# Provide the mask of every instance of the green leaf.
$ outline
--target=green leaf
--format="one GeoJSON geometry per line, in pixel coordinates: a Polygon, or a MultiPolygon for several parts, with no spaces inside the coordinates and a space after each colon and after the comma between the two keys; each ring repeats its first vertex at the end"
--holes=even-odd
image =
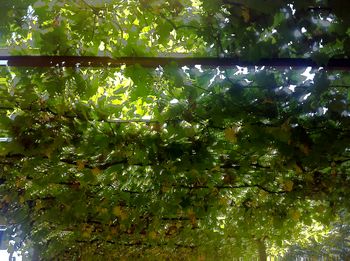
{"type": "Polygon", "coordinates": [[[174,29],[170,23],[166,21],[165,21],[158,24],[157,29],[158,37],[159,35],[158,42],[161,44],[165,46],[168,43],[170,35],[170,32],[174,29]]]}
{"type": "Polygon", "coordinates": [[[331,57],[327,54],[322,52],[316,52],[314,53],[313,53],[311,57],[313,61],[314,61],[321,67],[327,65],[328,62],[331,57]]]}
{"type": "Polygon", "coordinates": [[[131,94],[131,100],[135,100],[139,98],[143,98],[147,97],[151,92],[152,94],[152,80],[151,71],[148,69],[144,68],[139,65],[134,65],[136,66],[130,66],[125,69],[125,76],[126,76],[130,77],[134,84],[132,87],[131,94]]]}

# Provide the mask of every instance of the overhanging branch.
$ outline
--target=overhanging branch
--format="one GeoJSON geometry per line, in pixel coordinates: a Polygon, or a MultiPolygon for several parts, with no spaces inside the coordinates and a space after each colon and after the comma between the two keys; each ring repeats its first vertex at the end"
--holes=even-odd
{"type": "Polygon", "coordinates": [[[245,61],[237,58],[198,57],[120,57],[118,58],[86,56],[0,56],[0,60],[7,61],[7,66],[24,67],[99,67],[119,67],[123,65],[129,66],[138,64],[144,67],[149,67],[154,68],[160,66],[165,66],[174,63],[180,66],[189,66],[200,65],[210,67],[216,67],[220,66],[224,67],[239,66],[245,66],[243,67],[254,66],[281,67],[312,67],[316,68],[323,67],[329,70],[350,70],[350,59],[330,59],[326,64],[319,64],[311,59],[303,58],[268,58],[255,61],[245,61]]]}

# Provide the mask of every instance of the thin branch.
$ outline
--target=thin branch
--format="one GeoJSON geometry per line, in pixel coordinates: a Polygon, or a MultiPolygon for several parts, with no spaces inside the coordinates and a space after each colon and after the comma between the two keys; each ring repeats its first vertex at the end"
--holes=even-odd
{"type": "MultiPolygon", "coordinates": [[[[107,241],[102,241],[111,244],[122,246],[131,247],[162,247],[166,246],[172,243],[156,243],[154,244],[141,242],[129,243],[118,242],[111,240],[105,240],[107,241]]],[[[188,248],[193,249],[197,247],[197,246],[192,245],[188,244],[184,245],[185,244],[173,244],[178,248],[188,248]]],[[[99,239],[94,239],[92,240],[76,240],[77,243],[87,243],[89,244],[100,241],[99,239]]]]}
{"type": "MultiPolygon", "coordinates": [[[[270,194],[282,194],[287,193],[287,191],[281,190],[276,190],[278,191],[271,190],[263,186],[258,184],[254,184],[252,185],[244,183],[245,184],[239,185],[218,185],[214,186],[202,185],[181,185],[175,184],[171,185],[172,188],[177,189],[195,190],[206,189],[228,190],[240,189],[253,188],[258,188],[270,194]]],[[[150,189],[142,191],[135,191],[124,189],[123,188],[122,192],[133,194],[140,194],[149,193],[157,191],[158,193],[159,189],[150,189]]]]}
{"type": "Polygon", "coordinates": [[[273,191],[266,188],[258,184],[257,184],[253,185],[253,186],[258,188],[270,194],[283,194],[289,192],[287,191],[281,190],[277,191],[273,191]]]}
{"type": "Polygon", "coordinates": [[[98,11],[101,9],[96,7],[95,7],[91,5],[84,0],[80,0],[83,4],[92,10],[94,14],[98,14],[98,11]]]}
{"type": "MultiPolygon", "coordinates": [[[[131,163],[127,160],[129,159],[121,159],[123,160],[118,160],[104,163],[100,164],[91,165],[87,164],[84,165],[84,168],[89,169],[99,168],[101,170],[105,170],[110,167],[118,165],[138,166],[142,167],[151,166],[152,166],[152,164],[136,163],[131,163]]],[[[59,160],[61,162],[72,165],[77,165],[77,160],[73,159],[63,158],[59,160]]]]}
{"type": "MultiPolygon", "coordinates": [[[[289,191],[281,190],[271,190],[259,184],[252,184],[244,183],[240,185],[215,185],[211,186],[205,185],[193,185],[177,184],[173,184],[169,185],[171,188],[178,189],[194,190],[207,189],[228,190],[237,189],[254,188],[258,188],[270,194],[283,194],[288,192],[289,191]]],[[[161,190],[158,188],[151,188],[153,189],[149,189],[140,191],[126,189],[122,189],[119,191],[131,194],[142,194],[154,192],[158,192],[161,190]]],[[[68,186],[75,186],[80,184],[74,181],[62,181],[60,182],[54,184],[56,184],[68,186]]],[[[88,184],[89,186],[98,187],[103,184],[88,184]]],[[[28,176],[26,178],[29,180],[33,180],[33,178],[28,176]]],[[[51,196],[47,196],[48,199],[55,199],[51,196]]],[[[111,184],[107,185],[105,186],[111,186],[111,184]]]]}
{"type": "Polygon", "coordinates": [[[329,12],[329,13],[333,11],[332,8],[324,6],[311,6],[306,9],[309,11],[325,11],[329,12]]]}
{"type": "Polygon", "coordinates": [[[128,120],[116,119],[106,119],[108,120],[103,120],[109,123],[158,123],[160,122],[156,120],[146,119],[132,119],[128,120]]]}
{"type": "Polygon", "coordinates": [[[98,15],[94,15],[94,21],[92,31],[91,41],[95,40],[94,39],[96,27],[96,24],[97,20],[96,22],[97,16],[98,15]]]}
{"type": "MultiPolygon", "coordinates": [[[[38,109],[28,108],[23,108],[17,107],[23,111],[35,112],[39,113],[40,112],[44,112],[51,113],[54,115],[70,119],[78,119],[83,120],[81,119],[87,120],[92,122],[95,121],[110,123],[159,123],[159,121],[150,119],[126,119],[128,120],[120,119],[88,119],[80,117],[80,115],[74,114],[76,115],[71,115],[65,114],[61,115],[52,110],[51,108],[47,107],[38,109]]],[[[4,106],[0,106],[0,110],[13,110],[17,109],[16,107],[4,106]]]]}
{"type": "Polygon", "coordinates": [[[167,18],[164,14],[160,13],[159,16],[163,18],[165,20],[176,30],[183,28],[188,28],[197,29],[195,30],[200,29],[194,26],[188,25],[183,25],[177,26],[171,19],[167,18]]]}
{"type": "Polygon", "coordinates": [[[271,194],[282,194],[287,192],[288,191],[279,190],[281,191],[276,191],[270,190],[261,185],[257,184],[252,185],[245,183],[241,185],[235,185],[237,186],[232,185],[214,186],[197,185],[195,186],[179,185],[175,185],[176,188],[195,189],[216,189],[220,190],[227,189],[236,189],[253,188],[255,187],[265,191],[271,194]]]}

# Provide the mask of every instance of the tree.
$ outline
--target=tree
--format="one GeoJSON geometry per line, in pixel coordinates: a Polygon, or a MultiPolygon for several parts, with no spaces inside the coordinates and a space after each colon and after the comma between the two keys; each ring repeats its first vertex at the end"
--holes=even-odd
{"type": "Polygon", "coordinates": [[[222,0],[126,1],[68,1],[62,0],[18,1],[5,9],[9,16],[4,16],[2,44],[10,49],[12,55],[66,56],[69,60],[47,67],[25,67],[21,66],[1,68],[0,89],[2,100],[0,110],[0,134],[8,141],[0,143],[1,167],[1,209],[9,226],[8,232],[14,236],[15,246],[40,260],[124,260],[213,259],[230,260],[234,257],[259,257],[263,261],[268,254],[280,254],[291,244],[306,239],[299,236],[307,227],[311,232],[315,223],[325,226],[337,218],[339,211],[349,208],[350,120],[348,67],[341,69],[330,62],[348,58],[348,29],[350,21],[345,11],[349,5],[344,1],[295,1],[222,0]],[[97,63],[90,57],[93,67],[71,62],[81,56],[106,56],[118,59],[127,57],[137,62],[108,67],[108,57],[97,63]],[[194,58],[200,62],[203,57],[222,58],[257,67],[193,65],[194,58]],[[141,66],[139,61],[176,56],[161,66],[141,66]],[[283,66],[261,66],[264,58],[283,66]],[[191,57],[192,64],[183,67],[181,56],[191,57]],[[300,68],[305,60],[314,67],[300,68]],[[300,62],[287,65],[292,60],[300,62]]]}
{"type": "Polygon", "coordinates": [[[287,261],[288,260],[294,260],[298,257],[308,257],[336,259],[337,258],[341,260],[348,260],[350,256],[349,228],[348,219],[348,214],[343,212],[340,215],[339,221],[333,224],[332,229],[326,234],[318,240],[313,240],[306,245],[301,246],[297,245],[291,247],[285,257],[287,261]]]}

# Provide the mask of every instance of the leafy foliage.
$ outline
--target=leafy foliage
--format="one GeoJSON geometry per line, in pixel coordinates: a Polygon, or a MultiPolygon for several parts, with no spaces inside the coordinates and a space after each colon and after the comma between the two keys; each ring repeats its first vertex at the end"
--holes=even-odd
{"type": "Polygon", "coordinates": [[[322,239],[317,241],[313,240],[305,246],[292,246],[285,256],[286,260],[293,260],[299,256],[304,256],[318,258],[324,258],[326,257],[331,259],[338,258],[342,260],[348,259],[350,254],[349,243],[349,230],[348,219],[347,214],[343,212],[340,216],[340,220],[333,224],[333,228],[328,234],[324,235],[322,239]]]}
{"type": "MultiPolygon", "coordinates": [[[[313,231],[314,224],[328,226],[340,210],[349,208],[350,120],[348,74],[342,71],[328,71],[322,68],[251,68],[231,67],[205,68],[200,66],[179,68],[176,64],[150,69],[138,65],[115,68],[66,68],[64,64],[46,68],[2,68],[0,82],[0,134],[12,140],[0,143],[1,187],[1,210],[9,225],[9,233],[15,236],[15,248],[26,250],[37,260],[96,260],[103,257],[108,260],[130,260],[207,259],[257,256],[259,252],[282,253],[290,244],[306,240],[300,236],[304,230],[311,231],[307,237],[316,238],[322,233],[313,231]]],[[[237,57],[243,60],[257,60],[261,58],[311,57],[322,65],[331,57],[347,57],[348,21],[342,1],[331,1],[329,6],[323,1],[294,1],[290,5],[283,1],[202,1],[193,0],[159,1],[54,1],[42,0],[13,3],[29,6],[28,11],[17,15],[22,25],[17,27],[9,18],[6,43],[14,54],[43,55],[171,56],[175,55],[227,57],[237,57]]]]}

